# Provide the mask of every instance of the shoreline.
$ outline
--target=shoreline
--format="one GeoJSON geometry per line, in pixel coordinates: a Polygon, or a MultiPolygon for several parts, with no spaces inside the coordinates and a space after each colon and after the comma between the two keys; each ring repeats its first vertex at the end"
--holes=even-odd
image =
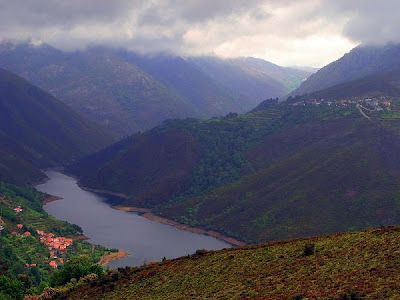
{"type": "Polygon", "coordinates": [[[75,241],[76,240],[84,240],[82,241],[87,240],[91,239],[83,234],[74,236],[70,237],[75,241]]]}
{"type": "MultiPolygon", "coordinates": [[[[105,190],[97,189],[96,189],[85,187],[79,184],[78,180],[77,183],[77,185],[83,190],[90,192],[102,194],[114,196],[119,197],[125,199],[129,199],[129,196],[125,194],[121,193],[113,192],[105,190]]],[[[68,176],[70,176],[69,174],[68,176]]]]}
{"type": "MultiPolygon", "coordinates": [[[[130,253],[124,250],[122,250],[118,249],[118,252],[112,252],[108,254],[101,256],[101,257],[98,263],[99,264],[104,267],[111,262],[120,259],[124,258],[130,255],[130,253]]],[[[46,196],[42,202],[43,207],[44,206],[49,203],[60,200],[63,200],[64,198],[59,196],[51,195],[46,193],[46,196]]],[[[91,189],[80,186],[77,181],[78,186],[84,190],[91,191],[91,192],[104,193],[109,194],[121,197],[119,194],[106,191],[96,190],[91,190],[91,189]]],[[[79,235],[70,237],[75,241],[78,240],[86,241],[84,240],[90,240],[90,238],[83,234],[79,235]]],[[[45,178],[39,182],[38,182],[33,185],[34,187],[38,185],[43,184],[52,179],[46,176],[46,178],[45,178]]],[[[126,195],[124,195],[125,197],[128,198],[126,195]]]]}
{"type": "Polygon", "coordinates": [[[132,212],[139,213],[143,217],[150,220],[172,226],[178,229],[188,231],[194,233],[210,236],[228,243],[235,247],[239,247],[247,245],[247,244],[243,242],[228,236],[222,234],[213,230],[208,230],[183,224],[173,220],[158,216],[151,212],[151,210],[146,208],[140,208],[136,207],[126,206],[116,205],[118,206],[110,206],[114,209],[127,212],[132,212]]]}
{"type": "MultiPolygon", "coordinates": [[[[127,212],[132,212],[137,213],[149,220],[161,223],[167,225],[172,226],[178,229],[183,230],[194,233],[201,234],[212,237],[225,242],[235,247],[239,247],[246,246],[246,243],[213,230],[209,230],[184,224],[178,222],[164,217],[158,216],[151,212],[151,210],[146,208],[141,208],[129,206],[117,205],[113,206],[112,204],[108,203],[109,206],[114,209],[127,212]]],[[[129,199],[128,195],[122,193],[112,192],[107,190],[95,189],[86,187],[79,184],[79,180],[71,174],[65,174],[68,176],[75,178],[78,186],[83,190],[90,192],[119,197],[123,199],[129,199]]],[[[124,258],[130,255],[127,251],[120,250],[116,253],[112,253],[105,256],[107,261],[105,264],[118,259],[124,258]]],[[[62,197],[54,196],[49,195],[49,200],[45,204],[55,201],[63,199],[62,197]]],[[[91,239],[87,237],[82,235],[82,239],[91,239]]]]}
{"type": "Polygon", "coordinates": [[[30,184],[31,186],[35,187],[39,185],[43,184],[49,181],[50,179],[49,177],[45,176],[44,178],[38,181],[34,182],[30,184]]]}
{"type": "Polygon", "coordinates": [[[42,201],[43,205],[45,205],[51,202],[57,201],[58,200],[62,200],[63,198],[59,196],[48,195],[43,201],[43,203],[42,201]]]}
{"type": "Polygon", "coordinates": [[[101,256],[101,257],[98,263],[99,264],[104,267],[113,261],[124,258],[130,255],[127,251],[123,250],[118,250],[118,252],[114,252],[101,256]]]}

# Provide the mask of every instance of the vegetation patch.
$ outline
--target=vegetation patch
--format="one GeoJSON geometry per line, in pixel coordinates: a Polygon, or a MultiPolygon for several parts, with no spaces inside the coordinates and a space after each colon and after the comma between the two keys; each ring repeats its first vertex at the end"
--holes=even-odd
{"type": "Polygon", "coordinates": [[[55,219],[43,210],[42,203],[47,195],[38,192],[32,187],[22,187],[10,184],[0,183],[0,209],[1,213],[0,224],[0,299],[21,299],[27,294],[42,292],[44,288],[51,286],[57,286],[67,283],[73,276],[76,280],[91,273],[102,274],[103,268],[97,264],[101,256],[112,251],[101,246],[93,245],[79,238],[82,234],[82,230],[79,226],[55,219]]]}
{"type": "Polygon", "coordinates": [[[392,226],[373,229],[357,232],[333,234],[333,235],[255,245],[240,248],[200,253],[158,263],[152,263],[136,268],[121,268],[109,272],[99,279],[80,285],[69,285],[58,290],[59,296],[34,298],[31,299],[58,299],[61,294],[70,299],[243,299],[258,298],[275,300],[284,299],[397,299],[400,292],[398,283],[400,271],[400,228],[392,226]],[[305,244],[315,246],[315,254],[303,256],[305,244]]]}

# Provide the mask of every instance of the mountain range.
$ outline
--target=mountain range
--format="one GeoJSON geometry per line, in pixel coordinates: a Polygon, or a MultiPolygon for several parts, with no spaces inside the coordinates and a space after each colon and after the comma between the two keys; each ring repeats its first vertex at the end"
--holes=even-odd
{"type": "MultiPolygon", "coordinates": [[[[391,225],[400,223],[400,96],[399,45],[360,46],[303,81],[308,73],[278,66],[255,58],[219,59],[211,57],[180,57],[162,54],[149,56],[98,47],[69,53],[45,45],[39,46],[3,44],[0,48],[0,64],[20,75],[0,68],[0,182],[31,184],[45,179],[42,168],[65,166],[65,171],[77,177],[81,186],[92,189],[125,194],[124,198],[113,197],[110,205],[147,208],[156,215],[188,225],[216,231],[248,243],[265,243],[213,252],[199,249],[195,254],[173,260],[149,263],[137,268],[121,268],[109,271],[99,278],[93,274],[57,289],[45,289],[43,294],[30,299],[72,298],[88,299],[152,298],[240,298],[261,297],[275,299],[290,298],[379,299],[396,297],[398,293],[398,266],[399,228],[391,225]],[[278,98],[299,85],[288,101],[278,102],[278,98]]],[[[6,196],[1,196],[16,224],[20,221],[6,196]]],[[[4,191],[21,189],[3,184],[4,191]]],[[[41,196],[32,203],[41,208],[41,196]]],[[[6,238],[15,239],[11,232],[6,238]]]]}
{"type": "Polygon", "coordinates": [[[265,99],[283,96],[299,85],[302,80],[311,74],[310,72],[281,67],[261,60],[249,59],[228,60],[213,58],[185,58],[169,55],[142,56],[131,52],[100,47],[93,47],[85,50],[72,52],[63,52],[48,45],[34,46],[27,44],[1,44],[0,49],[0,66],[25,78],[70,106],[79,113],[105,127],[117,137],[121,137],[159,125],[162,121],[172,118],[195,117],[203,118],[222,115],[232,112],[246,112],[265,99]]]}

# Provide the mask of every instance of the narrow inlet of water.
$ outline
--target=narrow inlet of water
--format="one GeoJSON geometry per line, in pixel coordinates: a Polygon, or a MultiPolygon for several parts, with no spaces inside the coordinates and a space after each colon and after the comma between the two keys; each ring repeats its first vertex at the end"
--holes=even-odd
{"type": "Polygon", "coordinates": [[[62,197],[64,199],[48,203],[44,208],[47,212],[57,218],[80,226],[83,230],[84,235],[89,238],[89,242],[111,248],[116,248],[128,251],[131,256],[109,263],[110,267],[138,266],[153,260],[160,261],[163,257],[174,258],[194,253],[198,249],[216,250],[231,247],[231,245],[212,237],[181,230],[171,226],[149,220],[135,213],[119,211],[112,208],[107,202],[107,196],[94,193],[83,190],[78,186],[75,179],[56,171],[47,171],[46,175],[51,179],[47,182],[36,186],[37,190],[53,195],[62,197]]]}

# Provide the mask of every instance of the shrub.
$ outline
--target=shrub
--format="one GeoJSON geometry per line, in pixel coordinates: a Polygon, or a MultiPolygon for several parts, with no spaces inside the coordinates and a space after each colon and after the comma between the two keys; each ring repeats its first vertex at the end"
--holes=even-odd
{"type": "Polygon", "coordinates": [[[77,280],[89,274],[93,273],[100,277],[103,273],[103,268],[97,264],[93,264],[90,258],[85,255],[80,256],[71,258],[71,261],[67,262],[62,268],[55,271],[52,276],[50,280],[52,286],[59,286],[64,284],[68,282],[73,278],[77,280]]]}
{"type": "Polygon", "coordinates": [[[352,290],[349,291],[349,292],[341,294],[340,296],[340,300],[363,300],[364,298],[359,295],[356,291],[352,290]]]}
{"type": "Polygon", "coordinates": [[[197,249],[194,255],[196,256],[200,256],[205,255],[208,251],[205,249],[197,249]]]}
{"type": "Polygon", "coordinates": [[[307,256],[311,255],[315,253],[315,244],[309,243],[307,243],[304,248],[303,252],[303,256],[307,256]]]}

